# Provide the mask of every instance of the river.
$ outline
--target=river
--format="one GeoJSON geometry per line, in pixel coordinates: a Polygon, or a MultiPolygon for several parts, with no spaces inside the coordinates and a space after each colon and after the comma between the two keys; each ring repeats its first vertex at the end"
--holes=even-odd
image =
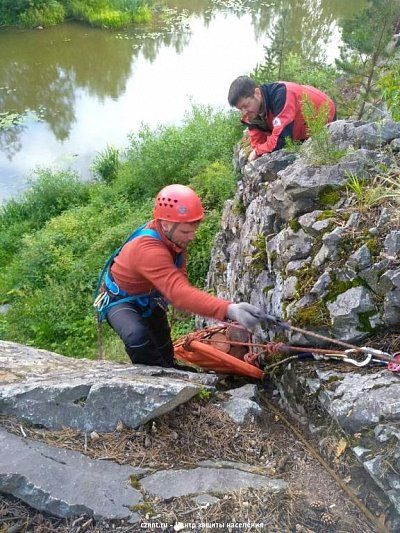
{"type": "Polygon", "coordinates": [[[295,48],[312,57],[324,56],[329,63],[339,55],[340,37],[340,19],[356,13],[364,4],[364,0],[285,0],[263,1],[226,0],[169,1],[168,17],[157,17],[149,26],[114,32],[96,29],[76,23],[67,23],[53,28],[30,30],[0,29],[0,122],[4,124],[0,131],[0,203],[16,195],[27,187],[27,182],[37,166],[58,169],[71,168],[86,178],[90,178],[90,165],[95,155],[109,145],[125,148],[129,134],[137,132],[144,123],[153,128],[160,124],[178,124],[193,104],[204,104],[228,109],[226,98],[230,82],[237,76],[251,72],[263,59],[275,27],[283,16],[295,48]]]}

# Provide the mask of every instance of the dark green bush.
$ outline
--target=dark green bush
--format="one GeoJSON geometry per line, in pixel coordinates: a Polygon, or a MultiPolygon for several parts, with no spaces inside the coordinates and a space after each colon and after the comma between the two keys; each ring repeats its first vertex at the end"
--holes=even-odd
{"type": "Polygon", "coordinates": [[[5,263],[10,255],[20,248],[20,240],[24,234],[40,228],[49,220],[66,210],[73,207],[85,204],[89,198],[92,186],[86,182],[82,182],[77,175],[62,171],[53,173],[49,170],[42,170],[37,173],[36,179],[31,180],[31,187],[21,197],[14,199],[0,207],[0,265],[5,263]]]}

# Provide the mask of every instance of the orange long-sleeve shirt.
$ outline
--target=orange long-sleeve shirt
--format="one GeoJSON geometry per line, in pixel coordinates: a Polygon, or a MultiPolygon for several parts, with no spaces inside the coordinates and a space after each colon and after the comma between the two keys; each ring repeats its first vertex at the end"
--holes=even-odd
{"type": "Polygon", "coordinates": [[[111,272],[117,284],[124,290],[132,295],[144,293],[156,289],[175,307],[197,314],[222,320],[227,317],[227,307],[231,302],[217,298],[192,286],[187,279],[186,270],[186,252],[184,252],[184,261],[182,267],[178,268],[175,264],[176,258],[182,250],[165,236],[159,223],[152,220],[145,228],[155,229],[161,237],[161,241],[153,237],[143,236],[134,239],[125,244],[112,265],[111,272]]]}

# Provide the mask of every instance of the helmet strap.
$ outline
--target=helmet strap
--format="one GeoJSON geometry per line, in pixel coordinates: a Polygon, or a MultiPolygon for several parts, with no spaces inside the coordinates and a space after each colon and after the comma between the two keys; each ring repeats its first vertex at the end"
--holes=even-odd
{"type": "Polygon", "coordinates": [[[174,222],[171,227],[171,229],[167,231],[163,228],[163,231],[165,235],[169,240],[175,244],[176,244],[173,239],[173,235],[175,232],[180,223],[181,222],[174,222]]]}

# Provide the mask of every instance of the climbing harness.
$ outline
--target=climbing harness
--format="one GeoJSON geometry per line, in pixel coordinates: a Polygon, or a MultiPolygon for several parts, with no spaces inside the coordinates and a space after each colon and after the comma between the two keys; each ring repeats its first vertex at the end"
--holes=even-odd
{"type": "MultiPolygon", "coordinates": [[[[161,241],[161,237],[156,230],[146,228],[146,223],[138,228],[129,236],[120,247],[116,249],[108,259],[100,275],[94,295],[94,301],[93,305],[96,309],[99,323],[103,321],[110,309],[114,306],[121,303],[132,302],[139,308],[142,316],[147,317],[151,316],[153,310],[158,306],[166,310],[168,303],[164,297],[158,291],[154,290],[145,293],[133,295],[120,288],[114,279],[111,273],[112,264],[124,245],[136,238],[141,237],[150,237],[161,241]]],[[[179,253],[174,264],[179,268],[183,265],[183,254],[179,253]]]]}

